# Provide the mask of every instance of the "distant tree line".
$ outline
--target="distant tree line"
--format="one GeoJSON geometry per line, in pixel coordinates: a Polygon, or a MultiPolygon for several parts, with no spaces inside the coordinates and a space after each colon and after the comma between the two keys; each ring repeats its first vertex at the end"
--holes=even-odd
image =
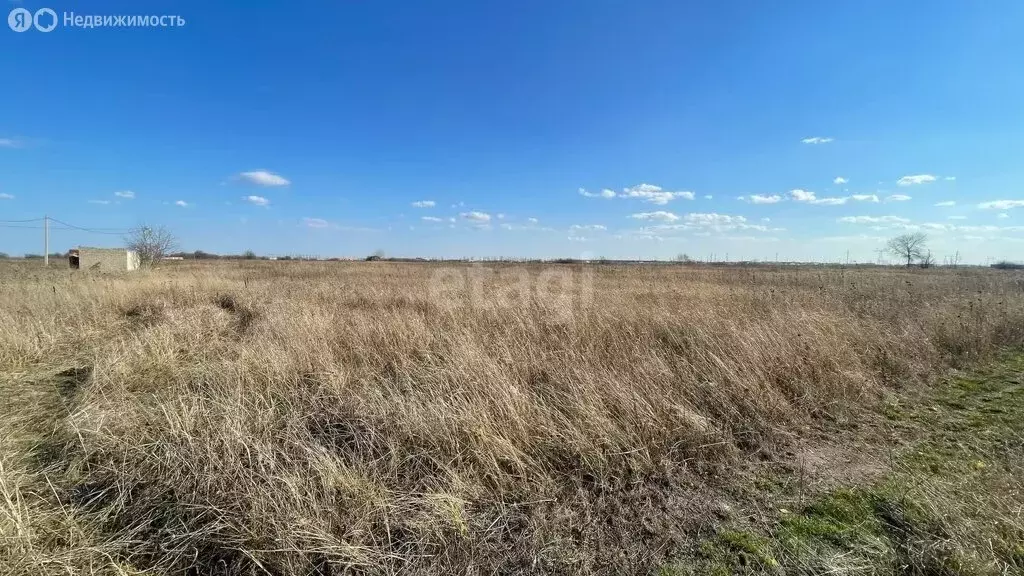
{"type": "MultiPolygon", "coordinates": [[[[147,265],[169,258],[187,260],[217,260],[221,259],[246,260],[314,261],[323,259],[317,257],[289,255],[274,257],[257,255],[253,250],[247,250],[240,254],[219,254],[198,250],[192,252],[172,251],[177,245],[177,239],[167,228],[138,225],[125,236],[126,247],[139,253],[143,264],[147,265]]],[[[898,258],[907,268],[915,264],[925,269],[937,265],[928,246],[928,236],[920,231],[892,237],[887,243],[885,250],[898,258]]],[[[665,264],[665,261],[614,260],[603,257],[592,259],[562,258],[550,259],[477,258],[440,259],[387,257],[382,249],[366,257],[366,261],[408,262],[449,261],[475,261],[562,264],[594,263],[603,264],[665,264]]],[[[991,268],[1002,270],[1024,270],[1024,264],[1004,260],[991,264],[991,268]]],[[[721,262],[704,262],[704,264],[718,266],[737,266],[767,264],[767,262],[749,261],[721,262]]],[[[673,259],[675,264],[694,265],[699,262],[682,252],[673,259]]],[[[944,264],[956,268],[960,263],[960,255],[958,251],[955,256],[946,258],[944,264]]],[[[23,258],[29,260],[43,259],[42,254],[26,253],[23,258]]],[[[49,256],[54,259],[66,258],[68,253],[53,252],[49,256]]],[[[10,259],[9,254],[0,251],[0,259],[10,259]]],[[[339,261],[339,258],[329,258],[328,261],[339,261]]],[[[809,264],[795,262],[784,264],[809,264]]]]}
{"type": "Polygon", "coordinates": [[[199,250],[191,252],[186,252],[180,251],[167,254],[164,259],[169,258],[189,260],[280,260],[288,261],[293,260],[299,261],[312,260],[319,260],[319,258],[310,256],[288,255],[276,257],[272,257],[263,255],[257,255],[253,250],[248,250],[240,254],[218,254],[199,250]]]}

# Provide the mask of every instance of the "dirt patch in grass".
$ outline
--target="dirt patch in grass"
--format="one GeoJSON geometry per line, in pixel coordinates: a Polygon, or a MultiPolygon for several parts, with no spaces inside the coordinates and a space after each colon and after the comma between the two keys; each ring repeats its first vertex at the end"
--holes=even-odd
{"type": "Polygon", "coordinates": [[[160,301],[149,300],[145,300],[127,305],[122,311],[123,317],[129,321],[133,326],[142,327],[150,327],[155,326],[166,319],[166,308],[164,303],[160,301]]]}
{"type": "Polygon", "coordinates": [[[214,304],[233,315],[233,328],[239,336],[245,335],[251,328],[258,317],[257,312],[249,306],[244,304],[236,297],[228,294],[224,294],[218,296],[215,300],[214,304]]]}
{"type": "Polygon", "coordinates": [[[54,383],[61,398],[67,402],[70,402],[78,390],[87,383],[92,374],[93,370],[92,366],[82,366],[80,367],[72,367],[59,372],[54,378],[54,383]]]}

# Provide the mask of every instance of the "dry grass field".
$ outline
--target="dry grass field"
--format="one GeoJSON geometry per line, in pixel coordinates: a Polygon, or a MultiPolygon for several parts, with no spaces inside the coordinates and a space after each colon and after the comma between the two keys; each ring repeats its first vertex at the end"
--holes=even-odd
{"type": "MultiPolygon", "coordinates": [[[[37,264],[0,262],[0,574],[308,575],[347,574],[664,574],[711,573],[779,573],[1007,574],[1024,566],[1024,549],[1012,549],[1022,529],[1020,483],[1001,484],[987,504],[1003,516],[984,517],[961,534],[950,526],[939,544],[960,547],[945,556],[883,555],[888,548],[868,538],[862,548],[893,569],[848,564],[849,555],[781,556],[726,524],[772,533],[779,500],[817,498],[846,483],[872,483],[886,476],[900,423],[886,414],[912,411],[951,369],[977,367],[1024,343],[1024,274],[980,269],[940,270],[666,266],[449,266],[411,263],[187,262],[122,276],[39,269],[37,264]],[[1001,523],[1008,529],[991,538],[979,527],[1001,523]]],[[[923,419],[911,437],[938,425],[923,419]]],[[[1017,450],[1019,436],[999,445],[1017,450]]]]}

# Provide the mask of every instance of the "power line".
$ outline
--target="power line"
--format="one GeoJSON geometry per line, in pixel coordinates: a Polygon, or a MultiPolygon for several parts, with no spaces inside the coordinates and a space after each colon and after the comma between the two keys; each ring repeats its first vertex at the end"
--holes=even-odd
{"type": "Polygon", "coordinates": [[[120,236],[124,236],[126,232],[119,232],[109,231],[111,232],[89,229],[76,228],[60,227],[51,227],[50,230],[71,231],[78,231],[95,234],[113,235],[120,236]]]}
{"type": "Polygon", "coordinates": [[[44,242],[44,268],[49,266],[49,245],[51,229],[65,231],[71,230],[93,234],[123,236],[130,231],[125,229],[103,228],[88,228],[75,225],[45,215],[41,218],[17,220],[0,220],[0,228],[7,229],[24,229],[43,230],[44,242]],[[51,221],[62,226],[51,227],[51,221]],[[42,222],[42,226],[30,225],[37,222],[42,222]]]}
{"type": "Polygon", "coordinates": [[[50,217],[47,218],[41,218],[18,220],[0,220],[0,228],[42,229],[44,229],[46,225],[36,226],[23,226],[19,224],[38,222],[43,222],[46,220],[63,225],[63,227],[50,226],[50,230],[73,230],[91,233],[102,234],[122,235],[130,231],[129,230],[120,228],[88,228],[75,225],[50,217]]]}
{"type": "Polygon", "coordinates": [[[67,227],[66,229],[71,229],[90,233],[114,235],[124,235],[128,230],[107,228],[102,229],[94,228],[87,228],[81,227],[50,217],[49,220],[67,227]]]}
{"type": "MultiPolygon", "coordinates": [[[[48,230],[67,231],[78,231],[96,234],[113,235],[122,236],[127,232],[117,231],[106,231],[99,229],[86,229],[75,227],[62,227],[50,226],[48,230]]],[[[42,230],[46,228],[45,226],[11,225],[7,224],[0,224],[0,228],[11,229],[27,229],[42,230]]]]}

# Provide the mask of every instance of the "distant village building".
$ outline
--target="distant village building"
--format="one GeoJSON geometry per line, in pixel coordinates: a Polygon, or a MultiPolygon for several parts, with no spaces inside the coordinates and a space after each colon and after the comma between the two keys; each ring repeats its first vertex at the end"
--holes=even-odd
{"type": "Polygon", "coordinates": [[[71,268],[104,271],[104,272],[133,271],[140,267],[140,259],[137,253],[133,250],[86,247],[81,247],[71,250],[69,254],[69,263],[71,268]]]}

